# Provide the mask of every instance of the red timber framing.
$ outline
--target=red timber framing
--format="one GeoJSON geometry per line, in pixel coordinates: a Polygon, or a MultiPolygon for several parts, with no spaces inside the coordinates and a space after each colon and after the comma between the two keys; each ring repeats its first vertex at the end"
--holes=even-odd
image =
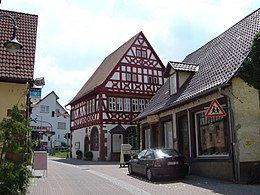
{"type": "MultiPolygon", "coordinates": [[[[119,124],[134,125],[133,119],[142,111],[156,92],[164,84],[164,78],[163,76],[165,69],[163,64],[142,32],[141,31],[104,59],[96,71],[69,104],[71,107],[71,129],[72,131],[86,127],[90,127],[97,124],[101,130],[104,124],[119,124]]],[[[100,140],[104,140],[104,131],[100,135],[100,140]]]]}

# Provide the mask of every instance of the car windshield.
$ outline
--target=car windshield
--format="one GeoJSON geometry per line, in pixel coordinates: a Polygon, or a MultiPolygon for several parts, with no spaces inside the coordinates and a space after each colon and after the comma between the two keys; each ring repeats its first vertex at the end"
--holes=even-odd
{"type": "Polygon", "coordinates": [[[159,158],[168,157],[174,156],[178,155],[178,152],[176,150],[172,149],[161,149],[159,150],[159,149],[155,151],[157,152],[155,152],[157,157],[159,158]]]}

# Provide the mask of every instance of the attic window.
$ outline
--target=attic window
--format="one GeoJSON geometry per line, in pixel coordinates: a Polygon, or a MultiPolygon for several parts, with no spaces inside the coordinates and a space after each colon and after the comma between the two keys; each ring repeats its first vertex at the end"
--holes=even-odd
{"type": "Polygon", "coordinates": [[[142,51],[142,58],[146,58],[147,54],[146,56],[146,51],[142,51]]]}
{"type": "Polygon", "coordinates": [[[136,55],[137,57],[141,57],[141,50],[139,49],[136,50],[136,55]]]}
{"type": "Polygon", "coordinates": [[[136,56],[138,57],[147,58],[147,54],[146,50],[140,49],[142,48],[137,48],[136,51],[136,56]]]}
{"type": "Polygon", "coordinates": [[[173,94],[177,93],[177,78],[176,73],[175,73],[171,75],[170,78],[170,95],[174,95],[173,94]]]}

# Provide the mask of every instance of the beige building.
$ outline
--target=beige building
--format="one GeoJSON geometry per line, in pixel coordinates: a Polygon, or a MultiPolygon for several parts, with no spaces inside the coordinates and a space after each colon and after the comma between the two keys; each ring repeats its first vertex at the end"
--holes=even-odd
{"type": "MultiPolygon", "coordinates": [[[[239,74],[243,63],[250,53],[252,42],[257,32],[260,32],[260,10],[258,9],[212,40],[187,56],[182,62],[168,62],[165,73],[167,81],[156,94],[150,103],[146,108],[135,120],[140,121],[141,127],[141,149],[152,147],[165,147],[176,148],[187,157],[187,162],[190,166],[190,173],[192,174],[240,182],[250,182],[250,174],[254,164],[260,162],[260,105],[259,90],[246,84],[241,78],[239,74]]],[[[254,170],[255,177],[260,173],[254,170]]]]}
{"type": "Polygon", "coordinates": [[[0,36],[0,89],[0,120],[1,120],[8,115],[8,110],[12,108],[14,104],[18,106],[25,111],[27,103],[27,91],[29,82],[33,81],[34,63],[36,44],[37,26],[38,16],[29,14],[15,12],[3,10],[0,10],[1,17],[0,22],[0,27],[1,31],[0,36]],[[9,53],[3,45],[3,43],[10,39],[13,33],[13,23],[11,17],[1,16],[4,14],[10,16],[14,19],[18,28],[16,32],[16,37],[19,42],[23,45],[22,49],[14,53],[9,53]]]}

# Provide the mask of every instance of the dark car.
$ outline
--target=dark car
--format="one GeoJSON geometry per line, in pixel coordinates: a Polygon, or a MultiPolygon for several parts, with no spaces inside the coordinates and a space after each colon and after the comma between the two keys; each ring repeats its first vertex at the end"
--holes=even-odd
{"type": "Polygon", "coordinates": [[[143,175],[150,181],[154,180],[154,179],[162,177],[183,178],[187,175],[188,171],[188,166],[185,162],[185,156],[181,155],[179,152],[174,149],[146,149],[142,151],[139,154],[129,161],[128,167],[129,175],[131,175],[135,173],[143,175]]]}

